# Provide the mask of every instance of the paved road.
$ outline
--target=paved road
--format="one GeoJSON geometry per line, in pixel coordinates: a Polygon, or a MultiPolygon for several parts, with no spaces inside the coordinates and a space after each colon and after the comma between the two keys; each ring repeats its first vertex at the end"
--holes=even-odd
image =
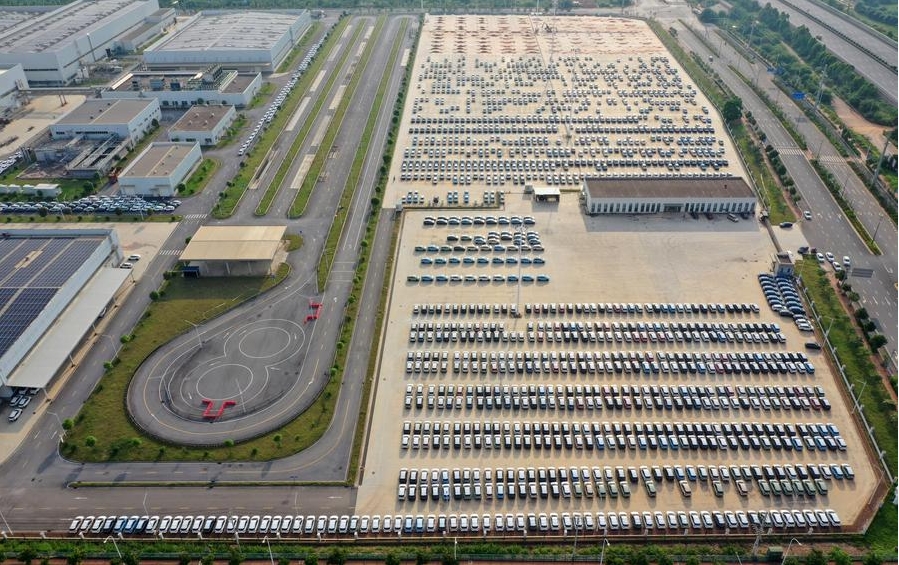
{"type": "Polygon", "coordinates": [[[852,66],[864,77],[873,83],[893,105],[897,102],[897,43],[876,32],[854,19],[830,9],[822,3],[814,0],[774,0],[772,5],[782,12],[788,14],[792,25],[797,26],[806,26],[813,37],[821,36],[821,41],[832,54],[852,66]],[[886,65],[872,58],[868,53],[874,54],[886,63],[886,65]],[[851,42],[843,37],[851,38],[851,42]]]}
{"type": "MultiPolygon", "coordinates": [[[[0,512],[11,530],[57,528],[74,514],[113,514],[144,508],[155,513],[187,511],[199,508],[208,513],[257,509],[261,512],[300,506],[314,512],[346,513],[354,506],[354,489],[289,488],[281,487],[195,489],[129,488],[112,490],[100,488],[65,489],[65,485],[73,481],[99,481],[103,482],[180,480],[251,481],[267,480],[292,481],[342,481],[345,477],[373,329],[374,316],[371,308],[362,308],[353,345],[360,347],[350,357],[336,412],[344,417],[335,420],[318,443],[300,454],[273,462],[212,464],[204,463],[149,463],[79,464],[61,460],[56,450],[59,428],[55,415],[44,415],[26,441],[0,468],[0,512]]],[[[358,89],[353,95],[351,108],[338,136],[337,146],[354,146],[368,113],[401,17],[390,18],[377,45],[358,89]]],[[[401,70],[396,63],[390,68],[392,80],[376,130],[374,157],[370,157],[345,233],[349,243],[341,247],[342,260],[350,261],[356,250],[387,130],[393,103],[399,91],[401,70]]],[[[112,356],[112,345],[101,343],[89,352],[75,376],[53,401],[53,409],[60,418],[74,417],[102,372],[102,362],[112,356]]],[[[329,162],[328,184],[317,187],[308,216],[288,223],[290,230],[303,229],[304,235],[324,217],[331,218],[342,188],[353,152],[347,150],[346,161],[329,162]]],[[[160,279],[162,271],[170,266],[163,256],[153,262],[130,300],[120,308],[107,332],[114,336],[127,332],[145,309],[149,293],[160,279]]],[[[384,246],[375,245],[372,263],[380,268],[369,271],[363,298],[373,302],[383,282],[384,246]]],[[[212,187],[202,195],[184,205],[184,213],[202,214],[203,203],[211,209],[217,191],[212,187]]],[[[197,228],[197,222],[181,222],[165,247],[174,248],[197,228]]],[[[325,297],[343,305],[350,285],[338,280],[328,286],[325,297]]],[[[322,343],[336,343],[337,323],[323,324],[322,343]]],[[[241,205],[232,223],[250,222],[254,207],[241,205]]],[[[304,250],[320,250],[323,239],[307,238],[304,250]]],[[[389,233],[390,222],[384,222],[378,233],[389,233]]],[[[404,47],[412,47],[411,33],[404,37],[404,47]]],[[[340,308],[332,308],[334,318],[340,319],[340,308]]],[[[329,359],[334,353],[324,351],[320,354],[329,359]]],[[[388,237],[377,238],[388,246],[388,237]]],[[[296,283],[293,276],[286,285],[296,283]]]]}
{"type": "Polygon", "coordinates": [[[837,256],[850,255],[857,273],[867,268],[872,270],[871,276],[849,275],[853,287],[862,297],[862,302],[877,321],[888,340],[891,351],[896,349],[897,305],[896,295],[897,229],[888,219],[881,221],[882,213],[879,206],[864,186],[824,137],[804,116],[789,97],[778,90],[760,64],[751,65],[721,39],[711,35],[711,43],[719,50],[714,54],[693,34],[686,31],[681,24],[677,24],[684,32],[679,38],[704,59],[711,55],[721,55],[714,59],[714,65],[723,80],[741,99],[746,110],[751,111],[768,138],[768,142],[778,150],[802,197],[799,208],[813,212],[813,221],[799,224],[810,244],[832,252],[837,256]],[[813,152],[803,152],[764,103],[759,99],[754,90],[744,83],[731,67],[738,69],[742,75],[758,83],[760,89],[776,102],[805,138],[815,154],[820,154],[820,160],[841,183],[845,179],[845,196],[870,234],[877,232],[877,242],[884,254],[876,257],[869,252],[809,163],[813,152]]]}

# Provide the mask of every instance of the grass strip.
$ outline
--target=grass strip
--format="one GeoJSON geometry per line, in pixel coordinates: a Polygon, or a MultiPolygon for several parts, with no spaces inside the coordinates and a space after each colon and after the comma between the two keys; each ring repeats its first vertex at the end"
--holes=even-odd
{"type": "MultiPolygon", "coordinates": [[[[233,179],[227,182],[225,190],[220,193],[219,200],[213,208],[212,215],[219,219],[230,217],[268,154],[269,149],[283,132],[288,122],[323,64],[329,52],[339,40],[340,33],[348,23],[348,18],[342,18],[329,33],[329,37],[287,98],[281,111],[277,112],[271,124],[263,129],[258,142],[243,156],[238,173],[233,179]]],[[[307,34],[302,41],[307,45],[312,36],[307,34]]]]}
{"type": "MultiPolygon", "coordinates": [[[[385,72],[381,80],[364,128],[346,181],[341,193],[338,210],[348,210],[358,187],[374,128],[383,102],[383,98],[389,81],[389,73],[385,72]]],[[[331,224],[317,268],[318,289],[325,288],[343,229],[349,214],[337,212],[331,224]]],[[[372,51],[371,46],[382,32],[385,18],[380,17],[375,30],[359,65],[360,68],[365,68],[372,51]]],[[[348,88],[348,92],[354,92],[362,73],[357,73],[348,88]]],[[[338,111],[341,118],[349,104],[349,97],[345,97],[338,111]]],[[[398,50],[399,37],[394,46],[388,61],[394,61],[398,50]]],[[[336,132],[337,128],[332,128],[336,132]]]]}
{"type": "MultiPolygon", "coordinates": [[[[330,122],[324,137],[315,155],[308,171],[294,199],[288,212],[288,217],[293,218],[301,217],[305,210],[306,206],[326,160],[343,120],[361,73],[360,69],[364,69],[370,56],[371,48],[375,35],[367,40],[365,51],[356,66],[356,71],[350,84],[346,89],[342,99],[330,122]]],[[[333,84],[343,72],[343,67],[352,50],[350,46],[355,46],[364,26],[358,26],[336,68],[340,71],[331,74],[326,87],[322,90],[323,94],[329,92],[333,84]]],[[[383,22],[379,21],[378,30],[374,33],[379,35],[383,22]]],[[[319,107],[324,101],[324,96],[318,102],[319,107]]]]}
{"type": "Polygon", "coordinates": [[[184,184],[183,188],[179,187],[179,196],[189,196],[201,192],[205,188],[209,181],[215,173],[219,166],[219,162],[211,158],[204,158],[195,170],[184,184]]]}
{"type": "Polygon", "coordinates": [[[896,477],[898,453],[896,431],[897,425],[897,409],[886,389],[882,380],[872,361],[871,351],[857,331],[852,320],[843,307],[824,270],[813,260],[803,260],[796,263],[798,272],[821,319],[828,320],[829,331],[828,338],[838,352],[840,364],[844,365],[844,371],[849,382],[854,384],[856,392],[861,392],[859,402],[864,405],[864,414],[871,426],[879,447],[886,452],[885,459],[889,464],[892,474],[896,477]],[[862,392],[862,383],[867,383],[862,392]]]}
{"type": "MultiPolygon", "coordinates": [[[[320,95],[315,100],[307,118],[284,157],[272,181],[266,190],[254,213],[257,216],[263,216],[267,214],[286,177],[318,116],[330,90],[340,73],[335,72],[330,75],[325,86],[319,90],[320,95]]],[[[318,58],[304,75],[304,84],[300,86],[300,91],[306,94],[324,62],[318,58]]],[[[351,50],[350,46],[354,44],[360,32],[361,26],[356,31],[335,68],[341,69],[351,50]]],[[[334,38],[340,37],[336,32],[341,30],[335,29],[334,38]]],[[[347,18],[342,22],[348,22],[347,18]]]]}
{"type": "Polygon", "coordinates": [[[321,25],[317,20],[309,26],[301,39],[293,49],[289,52],[287,56],[282,62],[277,69],[276,73],[285,73],[290,71],[297,56],[302,52],[303,52],[310,39],[316,34],[321,25]]]}

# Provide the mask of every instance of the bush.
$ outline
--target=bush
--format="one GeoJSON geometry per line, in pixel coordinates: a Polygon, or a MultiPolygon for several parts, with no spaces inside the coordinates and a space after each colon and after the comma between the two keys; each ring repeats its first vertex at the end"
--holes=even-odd
{"type": "Polygon", "coordinates": [[[346,555],[342,549],[336,547],[332,549],[327,558],[327,565],[345,565],[346,561],[346,555]]]}
{"type": "Polygon", "coordinates": [[[307,555],[306,556],[304,560],[304,565],[318,565],[318,558],[316,554],[312,553],[311,553],[307,555]]]}

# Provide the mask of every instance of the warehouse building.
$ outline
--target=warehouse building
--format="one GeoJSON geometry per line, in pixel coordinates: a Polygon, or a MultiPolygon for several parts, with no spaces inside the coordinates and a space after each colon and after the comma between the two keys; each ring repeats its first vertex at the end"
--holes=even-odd
{"type": "Polygon", "coordinates": [[[17,64],[4,68],[0,68],[0,110],[14,109],[19,106],[19,92],[28,88],[28,82],[21,64],[17,64]]]}
{"type": "Polygon", "coordinates": [[[91,65],[115,52],[117,38],[131,29],[144,23],[146,19],[159,11],[158,0],[78,0],[60,7],[26,7],[8,6],[0,9],[0,21],[10,23],[0,33],[0,67],[21,64],[30,86],[60,86],[88,76],[91,65]]]}
{"type": "Polygon", "coordinates": [[[92,329],[93,323],[105,309],[130,272],[119,268],[122,256],[117,235],[112,229],[40,230],[9,229],[0,235],[0,351],[0,385],[44,388],[69,362],[69,356],[92,329]]]}
{"type": "Polygon", "coordinates": [[[150,197],[173,197],[177,192],[179,184],[185,181],[191,172],[202,159],[202,154],[198,143],[155,142],[149,145],[119,176],[118,181],[120,190],[123,194],[150,197]]]}
{"type": "Polygon", "coordinates": [[[168,133],[169,140],[175,142],[195,142],[205,146],[214,146],[223,138],[236,117],[236,111],[233,106],[205,105],[198,105],[192,107],[174,124],[169,128],[168,133]]]}
{"type": "Polygon", "coordinates": [[[275,71],[312,22],[308,10],[296,11],[202,11],[188,21],[175,33],[158,41],[145,50],[143,56],[146,66],[152,70],[171,70],[201,67],[218,64],[237,69],[268,73],[275,71]]]}
{"type": "Polygon", "coordinates": [[[583,181],[582,193],[586,214],[605,214],[696,213],[753,213],[756,206],[756,198],[750,186],[740,177],[709,177],[687,178],[682,177],[664,178],[604,177],[587,178],[583,181]]]}
{"type": "Polygon", "coordinates": [[[236,70],[224,70],[219,64],[202,71],[172,71],[164,73],[152,72],[138,72],[128,73],[101,92],[100,97],[106,99],[157,98],[162,108],[186,108],[193,105],[209,103],[244,107],[249,104],[261,88],[262,80],[260,72],[240,73],[236,70]]]}
{"type": "Polygon", "coordinates": [[[120,140],[128,140],[133,147],[151,131],[161,118],[159,100],[151,99],[108,100],[98,99],[86,100],[79,106],[61,118],[57,123],[49,127],[52,139],[70,139],[77,138],[102,139],[113,136],[120,140]]]}
{"type": "Polygon", "coordinates": [[[275,261],[283,246],[283,240],[286,226],[202,226],[194,235],[179,258],[186,264],[185,273],[206,276],[268,276],[276,271],[275,261]]]}

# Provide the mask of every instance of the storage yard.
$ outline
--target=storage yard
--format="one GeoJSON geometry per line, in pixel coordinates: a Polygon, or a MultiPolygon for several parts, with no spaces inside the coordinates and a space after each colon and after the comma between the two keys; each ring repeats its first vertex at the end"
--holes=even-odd
{"type": "MultiPolygon", "coordinates": [[[[796,292],[757,275],[771,272],[776,250],[757,218],[674,214],[585,217],[577,193],[581,175],[696,178],[724,174],[744,176],[726,134],[718,133],[713,144],[719,171],[670,156],[642,171],[626,164],[609,171],[567,162],[604,149],[639,153],[656,134],[646,133],[646,144],[584,146],[560,124],[513,125],[506,106],[472,104],[472,115],[491,115],[498,125],[463,135],[438,135],[413,128],[431,128],[458,104],[448,99],[430,82],[408,99],[401,135],[388,204],[402,200],[402,228],[377,376],[378,382],[356,514],[378,518],[380,532],[423,531],[518,533],[754,533],[763,525],[785,532],[852,528],[879,480],[825,355],[805,345],[816,337],[779,312],[796,292]],[[444,161],[472,162],[472,189],[453,187],[452,165],[420,165],[416,183],[414,161],[444,161]],[[506,156],[537,155],[545,170],[505,173],[506,156]],[[524,185],[534,183],[562,186],[561,202],[536,202],[524,185]],[[542,140],[536,145],[519,141],[532,134],[542,140]]],[[[512,20],[542,30],[556,21],[501,17],[431,18],[426,21],[415,70],[442,60],[444,47],[467,51],[463,76],[446,79],[447,96],[465,95],[473,83],[481,94],[508,87],[487,75],[517,56],[560,60],[574,52],[584,61],[615,61],[627,38],[639,44],[629,65],[665,60],[666,54],[639,21],[565,19],[553,32],[506,41],[500,30],[512,20]],[[608,25],[622,43],[586,39],[608,25]],[[466,30],[464,43],[447,40],[447,30],[466,30]],[[603,45],[608,52],[588,52],[593,45],[603,45]]],[[[699,109],[707,103],[696,93],[698,122],[720,133],[720,117],[699,109]]],[[[506,94],[532,99],[547,88],[542,79],[506,94]]],[[[602,95],[603,109],[625,106],[620,91],[602,95]]],[[[692,128],[692,109],[682,115],[679,105],[670,115],[692,128]]],[[[676,89],[691,90],[684,73],[669,63],[683,77],[676,89]]]]}

